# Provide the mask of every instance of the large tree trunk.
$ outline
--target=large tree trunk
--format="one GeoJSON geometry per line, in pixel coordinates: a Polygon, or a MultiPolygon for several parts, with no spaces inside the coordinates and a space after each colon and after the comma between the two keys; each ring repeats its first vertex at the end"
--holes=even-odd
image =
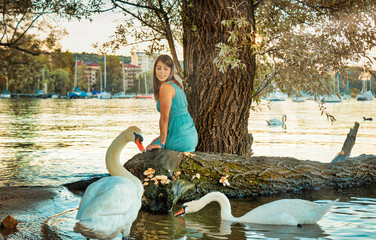
{"type": "MultiPolygon", "coordinates": [[[[221,42],[226,42],[229,29],[221,24],[222,20],[231,19],[236,15],[230,8],[235,4],[239,4],[242,0],[183,0],[183,30],[184,64],[185,90],[189,104],[189,110],[195,122],[199,137],[198,151],[226,153],[245,155],[250,153],[251,149],[248,132],[248,121],[252,99],[252,95],[256,64],[254,53],[250,46],[246,47],[239,57],[246,66],[242,71],[238,68],[228,69],[226,73],[220,73],[212,61],[219,54],[216,45],[221,42]]],[[[253,9],[249,2],[243,2],[241,7],[242,15],[251,23],[249,31],[253,33],[254,25],[253,9]]]]}

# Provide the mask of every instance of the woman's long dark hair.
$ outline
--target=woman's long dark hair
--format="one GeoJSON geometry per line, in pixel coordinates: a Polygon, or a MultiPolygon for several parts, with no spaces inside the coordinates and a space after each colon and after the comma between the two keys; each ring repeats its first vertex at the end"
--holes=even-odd
{"type": "Polygon", "coordinates": [[[171,71],[170,75],[167,80],[176,83],[181,89],[181,84],[175,79],[174,74],[174,64],[172,58],[168,55],[160,55],[155,61],[153,72],[153,90],[155,101],[158,101],[159,97],[159,94],[161,83],[157,78],[156,73],[156,67],[158,62],[161,62],[168,66],[170,69],[171,67],[171,71]]]}

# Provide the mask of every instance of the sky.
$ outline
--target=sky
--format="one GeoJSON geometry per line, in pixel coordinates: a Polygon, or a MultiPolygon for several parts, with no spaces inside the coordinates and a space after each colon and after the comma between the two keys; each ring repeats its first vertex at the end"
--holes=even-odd
{"type": "MultiPolygon", "coordinates": [[[[109,12],[98,14],[93,16],[93,20],[91,23],[89,20],[83,19],[80,21],[76,20],[72,21],[64,20],[60,20],[59,24],[67,30],[68,35],[62,38],[61,43],[63,51],[69,50],[70,52],[77,53],[85,52],[88,53],[100,53],[91,45],[97,42],[101,44],[109,40],[110,36],[114,34],[117,25],[119,25],[124,19],[122,13],[109,12]]],[[[116,55],[131,56],[132,45],[127,47],[123,47],[114,54],[116,55]]],[[[178,58],[182,60],[182,48],[179,46],[177,46],[178,58]]],[[[141,45],[136,48],[136,51],[143,51],[146,45],[141,45]]],[[[376,56],[376,47],[370,51],[370,56],[376,56]]],[[[371,68],[376,69],[376,60],[371,68]]],[[[355,65],[358,65],[362,63],[352,63],[355,65]]]]}
{"type": "MultiPolygon", "coordinates": [[[[101,44],[109,40],[110,36],[114,34],[116,27],[120,22],[122,18],[122,15],[118,13],[108,12],[99,15],[95,15],[92,22],[86,19],[69,21],[67,20],[61,20],[59,24],[68,31],[68,35],[62,38],[61,43],[63,51],[69,50],[71,52],[77,52],[98,53],[98,51],[91,45],[97,42],[101,44]]],[[[129,56],[130,54],[131,47],[125,47],[114,53],[117,55],[125,55],[129,56]]]]}
{"type": "MultiPolygon", "coordinates": [[[[57,23],[68,31],[68,35],[62,38],[61,43],[63,51],[69,50],[70,52],[79,53],[83,52],[92,53],[99,53],[92,45],[98,41],[99,45],[109,40],[111,35],[114,35],[116,28],[116,26],[120,24],[122,20],[124,20],[122,13],[106,12],[98,15],[94,15],[92,23],[86,19],[70,21],[66,20],[61,20],[57,23]]],[[[122,47],[121,49],[114,53],[116,55],[131,56],[131,51],[134,46],[122,47]]],[[[135,51],[142,51],[146,48],[146,44],[137,45],[135,51]]],[[[177,45],[178,59],[182,58],[182,48],[177,45]]]]}

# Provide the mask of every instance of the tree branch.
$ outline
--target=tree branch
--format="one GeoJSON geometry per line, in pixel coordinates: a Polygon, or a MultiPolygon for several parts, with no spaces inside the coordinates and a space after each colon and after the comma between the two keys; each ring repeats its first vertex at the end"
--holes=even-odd
{"type": "Polygon", "coordinates": [[[115,5],[119,6],[119,7],[121,6],[116,3],[117,2],[118,2],[128,5],[133,6],[139,8],[144,8],[146,9],[156,11],[154,12],[160,11],[160,9],[150,6],[146,5],[142,5],[121,0],[111,0],[111,2],[115,5]]]}
{"type": "Polygon", "coordinates": [[[265,0],[260,0],[256,2],[253,6],[255,10],[260,6],[258,5],[261,5],[264,1],[265,0]]]}
{"type": "Polygon", "coordinates": [[[36,56],[40,55],[43,52],[41,51],[36,52],[23,48],[22,48],[13,44],[9,43],[0,43],[0,46],[6,47],[17,50],[36,56]]]}
{"type": "MultiPolygon", "coordinates": [[[[136,19],[137,19],[146,26],[150,27],[152,29],[158,33],[163,35],[163,32],[162,32],[142,19],[142,17],[137,15],[116,3],[116,2],[120,0],[111,0],[111,1],[114,5],[114,6],[119,8],[125,12],[129,14],[136,19]]],[[[123,3],[127,4],[126,2],[123,3]]],[[[121,2],[123,2],[122,0],[121,2]]]]}

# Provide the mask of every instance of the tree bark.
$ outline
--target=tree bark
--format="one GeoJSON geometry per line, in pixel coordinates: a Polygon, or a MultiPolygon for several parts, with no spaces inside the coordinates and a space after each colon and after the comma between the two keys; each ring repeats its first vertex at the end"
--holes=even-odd
{"type": "MultiPolygon", "coordinates": [[[[197,199],[212,191],[219,191],[233,198],[271,195],[280,193],[295,192],[306,190],[331,189],[347,188],[376,183],[376,155],[362,155],[352,158],[348,158],[342,161],[333,163],[325,163],[314,161],[303,160],[287,157],[247,157],[230,154],[213,154],[201,152],[189,153],[184,153],[166,150],[155,150],[138,154],[124,164],[125,168],[140,179],[144,186],[144,195],[142,201],[142,210],[154,213],[168,213],[178,201],[188,201],[197,199]],[[148,171],[149,167],[153,172],[148,171]]],[[[75,193],[83,192],[89,184],[100,179],[96,178],[91,180],[86,180],[64,185],[71,191],[75,193]]]]}
{"type": "Polygon", "coordinates": [[[306,190],[315,190],[329,188],[335,189],[353,187],[376,182],[376,155],[362,155],[355,158],[348,158],[342,161],[334,163],[325,163],[314,161],[303,160],[287,157],[247,157],[230,154],[213,154],[201,152],[189,153],[157,150],[137,155],[125,163],[124,167],[141,180],[144,185],[144,194],[142,206],[143,210],[156,213],[165,213],[170,211],[177,201],[188,201],[197,199],[212,191],[219,191],[233,198],[259,196],[306,190]],[[150,167],[156,171],[150,176],[144,172],[150,167]],[[156,176],[163,176],[171,181],[163,182],[156,176]]]}
{"type": "Polygon", "coordinates": [[[355,143],[357,132],[358,132],[359,124],[358,122],[355,122],[354,127],[350,129],[350,131],[347,135],[347,137],[342,148],[341,152],[339,152],[337,156],[332,160],[332,162],[336,162],[340,161],[349,157],[352,149],[355,143]]]}
{"type": "Polygon", "coordinates": [[[225,153],[244,155],[250,154],[251,150],[250,140],[248,134],[248,121],[252,99],[253,84],[256,66],[255,55],[250,45],[246,47],[239,57],[246,66],[245,70],[236,69],[228,69],[226,73],[220,73],[213,62],[218,53],[216,47],[218,43],[227,41],[229,29],[221,24],[222,20],[231,19],[235,16],[235,12],[229,8],[242,2],[242,15],[251,23],[249,31],[254,32],[254,19],[252,6],[250,2],[224,0],[217,1],[211,0],[206,1],[196,0],[183,0],[183,35],[185,92],[186,92],[189,105],[189,110],[194,120],[199,136],[197,151],[225,153]]]}

